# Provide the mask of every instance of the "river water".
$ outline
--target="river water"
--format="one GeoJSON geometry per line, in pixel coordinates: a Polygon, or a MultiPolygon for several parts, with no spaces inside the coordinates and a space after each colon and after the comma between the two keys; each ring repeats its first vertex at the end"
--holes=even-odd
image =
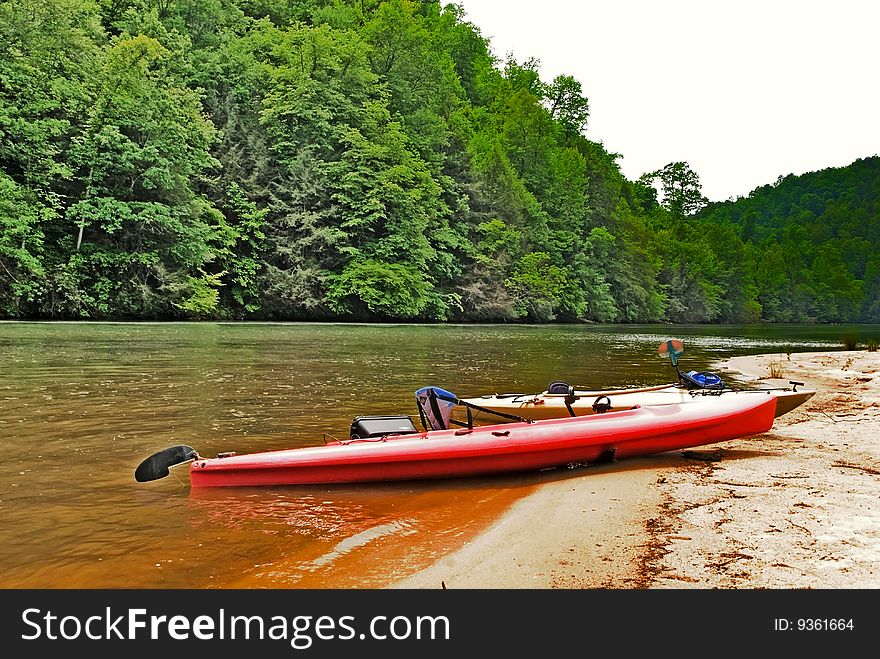
{"type": "Polygon", "coordinates": [[[878,326],[685,326],[643,325],[477,326],[233,323],[4,323],[0,323],[0,588],[380,587],[426,566],[495,519],[500,512],[545,480],[564,477],[564,472],[425,482],[318,487],[189,489],[187,467],[179,467],[163,480],[137,484],[132,473],[143,458],[170,445],[189,444],[206,457],[228,449],[240,453],[322,444],[324,434],[344,438],[354,415],[397,413],[417,416],[413,392],[424,385],[438,385],[463,397],[502,392],[539,392],[557,378],[587,389],[672,382],[672,367],[655,352],[660,341],[679,337],[685,344],[682,366],[707,371],[716,359],[743,354],[841,349],[841,335],[853,331],[863,339],[880,337],[878,326]]]}

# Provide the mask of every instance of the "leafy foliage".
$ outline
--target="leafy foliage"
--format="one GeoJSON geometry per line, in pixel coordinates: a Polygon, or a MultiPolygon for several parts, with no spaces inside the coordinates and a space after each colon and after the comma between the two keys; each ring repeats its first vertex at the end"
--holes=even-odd
{"type": "Polygon", "coordinates": [[[532,322],[711,322],[880,320],[880,163],[872,157],[843,168],[778,180],[737,201],[708,205],[689,163],[673,162],[632,182],[622,175],[615,154],[582,135],[589,120],[589,100],[580,82],[567,74],[542,82],[537,61],[496,60],[478,28],[465,20],[462,7],[426,0],[1,0],[0,5],[0,315],[12,318],[237,318],[532,322]]]}

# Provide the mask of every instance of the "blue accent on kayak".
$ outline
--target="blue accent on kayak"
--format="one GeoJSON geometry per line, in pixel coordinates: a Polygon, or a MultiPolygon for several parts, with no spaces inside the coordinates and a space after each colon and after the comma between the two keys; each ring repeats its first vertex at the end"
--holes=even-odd
{"type": "Polygon", "coordinates": [[[717,375],[713,373],[692,371],[688,371],[687,375],[691,380],[703,387],[707,388],[718,387],[721,383],[721,378],[717,375]]]}
{"type": "Polygon", "coordinates": [[[458,397],[453,393],[441,388],[433,386],[428,386],[420,389],[415,392],[416,397],[427,396],[432,389],[436,395],[444,397],[449,398],[457,399],[458,397]]]}

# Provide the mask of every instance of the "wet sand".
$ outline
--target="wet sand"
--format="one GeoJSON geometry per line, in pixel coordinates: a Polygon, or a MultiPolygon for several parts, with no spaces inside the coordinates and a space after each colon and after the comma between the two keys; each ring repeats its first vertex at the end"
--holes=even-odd
{"type": "Polygon", "coordinates": [[[736,357],[714,366],[728,382],[745,381],[760,387],[787,386],[792,379],[818,391],[808,403],[776,420],[771,431],[762,435],[679,452],[574,471],[567,477],[543,485],[515,503],[489,528],[431,566],[391,585],[400,588],[880,588],[880,499],[880,352],[838,351],[736,357]]]}

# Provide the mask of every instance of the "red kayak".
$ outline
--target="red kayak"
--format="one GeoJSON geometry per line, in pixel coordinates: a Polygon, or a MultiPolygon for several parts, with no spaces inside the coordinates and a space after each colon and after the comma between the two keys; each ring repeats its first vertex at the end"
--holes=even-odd
{"type": "MultiPolygon", "coordinates": [[[[706,405],[678,404],[645,407],[588,416],[455,429],[397,433],[339,441],[320,446],[205,459],[193,454],[179,457],[193,460],[190,470],[192,487],[321,484],[459,477],[550,468],[573,463],[600,462],[686,448],[759,434],[770,429],[774,421],[776,397],[722,397],[706,405]]],[[[167,468],[163,474],[138,477],[139,481],[167,475],[167,468]]]]}

